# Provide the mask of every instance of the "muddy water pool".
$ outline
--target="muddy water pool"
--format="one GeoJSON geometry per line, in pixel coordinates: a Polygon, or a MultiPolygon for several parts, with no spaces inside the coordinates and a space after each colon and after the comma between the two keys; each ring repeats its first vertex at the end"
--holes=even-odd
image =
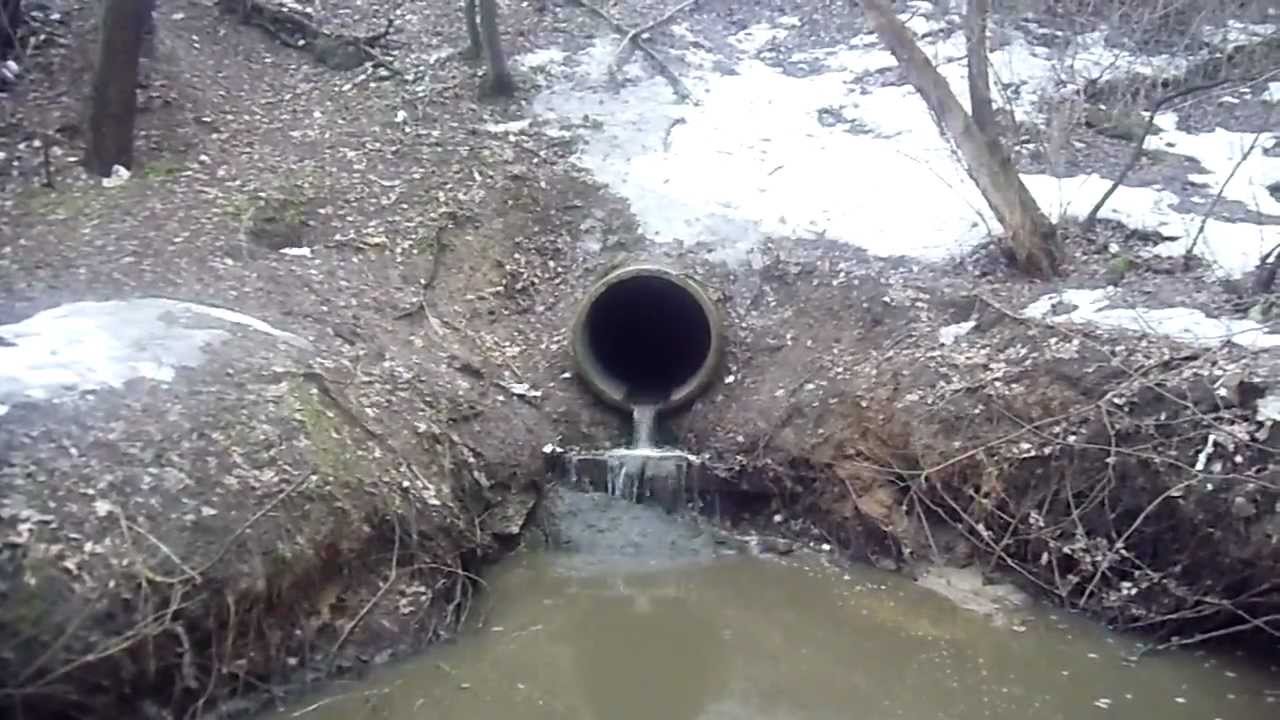
{"type": "Polygon", "coordinates": [[[760,556],[714,538],[713,532],[655,510],[601,495],[564,495],[560,526],[565,548],[518,553],[486,575],[488,590],[473,609],[471,625],[458,642],[433,648],[426,656],[379,669],[360,683],[339,683],[268,717],[316,720],[502,720],[820,720],[1035,718],[1039,720],[1114,717],[1130,720],[1257,720],[1280,717],[1280,672],[1231,657],[1177,651],[1130,661],[1137,644],[1086,621],[1045,608],[1025,607],[991,616],[968,610],[904,577],[863,567],[837,568],[812,555],[760,556]]]}

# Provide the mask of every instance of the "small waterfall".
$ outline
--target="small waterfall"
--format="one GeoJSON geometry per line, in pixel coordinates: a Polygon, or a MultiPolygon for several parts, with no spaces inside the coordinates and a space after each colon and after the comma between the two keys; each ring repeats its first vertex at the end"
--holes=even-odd
{"type": "MultiPolygon", "coordinates": [[[[682,508],[696,491],[700,459],[678,449],[658,447],[655,438],[658,406],[653,404],[636,404],[632,412],[633,430],[631,447],[618,448],[601,452],[571,452],[557,471],[571,487],[607,492],[611,496],[633,503],[656,503],[672,513],[682,508]]],[[[543,453],[565,451],[548,446],[543,453]]]]}
{"type": "Polygon", "coordinates": [[[657,405],[637,403],[633,407],[632,415],[633,429],[633,448],[613,450],[607,453],[607,481],[609,494],[633,502],[638,502],[643,494],[647,496],[649,487],[642,493],[642,484],[646,477],[648,460],[653,453],[653,438],[657,412],[657,405]]]}
{"type": "Polygon", "coordinates": [[[607,452],[606,468],[607,478],[607,491],[609,495],[621,498],[631,502],[639,502],[641,493],[641,482],[645,474],[645,456],[624,449],[607,452]]]}
{"type": "Polygon", "coordinates": [[[638,404],[633,407],[632,415],[633,429],[633,446],[637,449],[648,449],[653,447],[653,438],[657,412],[657,405],[638,404]]]}

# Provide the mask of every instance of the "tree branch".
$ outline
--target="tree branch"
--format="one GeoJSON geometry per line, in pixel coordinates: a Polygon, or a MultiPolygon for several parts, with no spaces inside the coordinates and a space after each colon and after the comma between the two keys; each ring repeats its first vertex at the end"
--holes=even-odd
{"type": "Polygon", "coordinates": [[[602,9],[584,0],[574,0],[577,4],[603,20],[618,34],[630,39],[630,43],[648,57],[658,73],[671,85],[674,93],[680,101],[696,104],[691,92],[675,73],[637,33],[610,15],[602,9]]]}
{"type": "Polygon", "coordinates": [[[1097,220],[1099,214],[1105,205],[1139,163],[1145,148],[1145,142],[1154,127],[1156,118],[1163,107],[1177,99],[1225,85],[1232,80],[1227,79],[1187,87],[1164,96],[1156,101],[1150,111],[1142,133],[1139,138],[1129,159],[1112,184],[1092,208],[1081,223],[1082,230],[1087,231],[1093,227],[1097,220]]]}

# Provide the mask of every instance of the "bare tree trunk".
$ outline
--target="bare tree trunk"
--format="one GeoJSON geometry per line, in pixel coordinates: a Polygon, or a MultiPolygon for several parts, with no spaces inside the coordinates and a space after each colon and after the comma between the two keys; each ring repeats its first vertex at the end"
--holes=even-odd
{"type": "Polygon", "coordinates": [[[464,0],[464,15],[468,40],[468,44],[463,53],[463,57],[472,60],[480,59],[482,52],[482,41],[477,16],[476,0],[464,0]]]}
{"type": "Polygon", "coordinates": [[[17,34],[24,18],[21,0],[0,0],[0,61],[6,59],[12,51],[17,50],[17,34]]]}
{"type": "Polygon", "coordinates": [[[947,83],[916,43],[910,31],[894,13],[889,0],[849,0],[851,6],[860,3],[872,28],[897,60],[911,83],[926,103],[938,124],[951,138],[963,158],[967,171],[1004,228],[1007,238],[1007,249],[1014,263],[1023,271],[1038,276],[1050,276],[1057,273],[1054,228],[1023,183],[1010,157],[996,138],[986,138],[972,117],[966,112],[947,83]]]}
{"type": "Polygon", "coordinates": [[[507,65],[505,54],[502,48],[497,16],[498,16],[496,0],[475,0],[478,4],[478,21],[487,67],[487,73],[482,89],[482,95],[507,97],[514,94],[515,84],[507,65]]]}
{"type": "Polygon", "coordinates": [[[155,57],[155,38],[156,30],[154,14],[156,0],[145,0],[146,7],[146,19],[143,32],[143,37],[141,53],[141,57],[150,59],[155,57]]]}
{"type": "Polygon", "coordinates": [[[965,28],[967,47],[968,83],[972,116],[980,131],[988,138],[998,138],[990,85],[987,30],[991,6],[989,0],[968,0],[966,9],[965,28]]]}
{"type": "Polygon", "coordinates": [[[94,75],[88,125],[89,135],[85,163],[88,171],[108,178],[114,165],[131,167],[133,159],[133,139],[136,110],[136,88],[138,80],[143,34],[148,22],[151,0],[104,0],[98,60],[94,75]]]}

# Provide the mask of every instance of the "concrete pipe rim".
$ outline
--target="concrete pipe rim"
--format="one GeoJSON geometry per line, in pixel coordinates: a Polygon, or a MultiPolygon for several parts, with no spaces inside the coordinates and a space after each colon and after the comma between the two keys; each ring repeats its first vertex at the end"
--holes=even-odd
{"type": "Polygon", "coordinates": [[[719,367],[724,345],[721,315],[719,309],[699,283],[689,275],[655,264],[635,264],[615,270],[596,282],[580,303],[571,328],[571,343],[577,372],[593,394],[608,405],[630,413],[638,404],[627,397],[627,386],[601,365],[592,349],[588,330],[592,310],[605,294],[627,280],[646,277],[671,283],[696,303],[706,324],[707,345],[702,362],[687,379],[673,387],[665,399],[655,404],[659,414],[685,407],[706,391],[714,379],[719,367]]]}

